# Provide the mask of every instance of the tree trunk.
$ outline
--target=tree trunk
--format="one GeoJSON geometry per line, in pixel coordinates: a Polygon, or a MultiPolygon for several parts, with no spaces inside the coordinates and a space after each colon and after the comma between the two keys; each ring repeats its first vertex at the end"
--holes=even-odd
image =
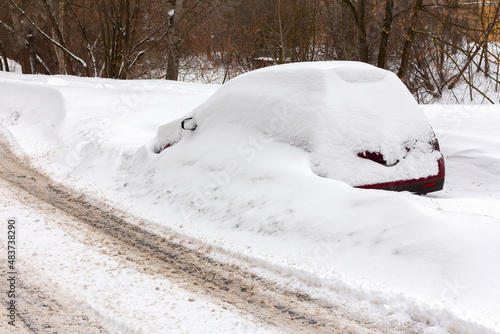
{"type": "Polygon", "coordinates": [[[172,80],[176,81],[178,80],[179,70],[179,53],[175,44],[171,44],[169,48],[168,56],[167,69],[166,79],[168,80],[172,80]]]}
{"type": "MultiPolygon", "coordinates": [[[[481,56],[485,63],[484,66],[484,72],[485,74],[489,74],[488,46],[489,34],[487,27],[485,30],[486,31],[484,41],[483,51],[481,56]]],[[[481,15],[481,23],[483,27],[484,25],[485,11],[486,1],[487,0],[483,0],[482,2],[481,15]]],[[[480,64],[478,67],[478,72],[480,69],[480,64]]]]}
{"type": "MultiPolygon", "coordinates": [[[[10,71],[7,56],[5,50],[1,41],[0,42],[0,54],[2,57],[4,64],[5,71],[8,72],[10,71]]],[[[0,71],[2,68],[2,61],[0,61],[0,71]]]]}
{"type": "Polygon", "coordinates": [[[381,68],[385,68],[388,52],[387,47],[388,49],[388,43],[393,21],[393,14],[394,0],[386,0],[385,14],[383,22],[383,26],[381,34],[381,38],[379,48],[378,58],[378,62],[377,66],[381,68]]]}
{"type": "MultiPolygon", "coordinates": [[[[59,24],[59,20],[57,18],[59,14],[59,9],[57,6],[54,12],[50,6],[49,1],[45,0],[45,5],[51,22],[53,26],[53,31],[57,37],[53,40],[57,40],[59,44],[66,48],[66,44],[63,33],[63,27],[59,24]]],[[[74,75],[73,67],[72,62],[70,56],[65,52],[63,56],[64,58],[65,72],[70,75],[74,75]]],[[[59,67],[61,70],[61,66],[59,63],[59,67]]],[[[61,52],[63,51],[59,48],[58,48],[61,52]]],[[[58,59],[59,62],[59,56],[58,59]]],[[[63,73],[64,75],[64,70],[63,73]]]]}
{"type": "Polygon", "coordinates": [[[369,62],[369,54],[367,36],[365,20],[365,0],[358,0],[358,37],[360,57],[360,61],[367,63],[369,62]]]}
{"type": "Polygon", "coordinates": [[[283,64],[287,62],[286,55],[285,34],[283,26],[282,14],[281,9],[281,2],[282,1],[278,0],[278,10],[277,14],[279,29],[279,35],[280,41],[278,47],[279,56],[278,57],[278,64],[283,64]]]}
{"type": "Polygon", "coordinates": [[[180,20],[183,14],[184,0],[169,0],[171,10],[170,8],[168,15],[170,16],[168,17],[169,22],[167,30],[168,52],[167,71],[165,79],[170,80],[178,80],[179,69],[180,63],[180,45],[182,44],[182,40],[179,35],[179,26],[180,20]]]}
{"type": "MultiPolygon", "coordinates": [[[[58,46],[54,45],[53,44],[55,55],[56,53],[56,57],[58,64],[58,74],[66,74],[65,65],[65,60],[64,53],[58,46]]],[[[55,34],[55,30],[53,28],[52,31],[52,38],[55,40],[57,38],[55,34]]]]}
{"type": "Polygon", "coordinates": [[[350,10],[356,23],[358,39],[358,43],[359,55],[360,61],[368,63],[369,59],[368,45],[366,28],[365,21],[365,0],[358,0],[358,8],[356,8],[351,0],[342,0],[347,6],[350,10]]]}
{"type": "Polygon", "coordinates": [[[30,29],[26,39],[27,43],[30,68],[32,74],[36,74],[37,73],[36,68],[37,61],[36,46],[36,35],[34,31],[30,29]]]}
{"type": "Polygon", "coordinates": [[[14,58],[19,61],[22,69],[22,73],[29,74],[31,73],[31,68],[28,53],[26,37],[28,33],[27,30],[27,23],[23,20],[21,15],[14,4],[9,0],[9,12],[13,23],[12,27],[15,32],[16,38],[15,36],[14,49],[16,53],[17,53],[14,58]]]}
{"type": "MultiPolygon", "coordinates": [[[[64,36],[65,24],[64,18],[65,4],[61,5],[60,1],[54,1],[54,19],[57,24],[62,36],[64,36]]],[[[66,74],[65,59],[64,52],[60,48],[55,45],[53,45],[57,60],[58,64],[58,74],[66,74]]],[[[57,27],[52,27],[52,37],[54,40],[58,40],[56,31],[57,27]]]]}
{"type": "Polygon", "coordinates": [[[410,56],[411,50],[415,36],[415,29],[418,21],[418,17],[420,12],[423,8],[423,0],[416,0],[416,1],[411,14],[407,33],[405,37],[405,41],[403,47],[400,67],[397,74],[400,79],[404,81],[407,74],[410,56]]]}
{"type": "MultiPolygon", "coordinates": [[[[482,57],[484,58],[484,72],[485,74],[489,74],[489,61],[488,56],[489,58],[488,49],[488,41],[489,37],[487,33],[485,36],[485,41],[484,41],[482,57]]],[[[477,68],[480,69],[480,68],[481,67],[477,68]]]]}

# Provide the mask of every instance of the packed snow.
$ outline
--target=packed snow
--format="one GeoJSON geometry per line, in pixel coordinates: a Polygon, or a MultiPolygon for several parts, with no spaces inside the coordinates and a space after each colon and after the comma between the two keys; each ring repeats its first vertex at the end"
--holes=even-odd
{"type": "MultiPolygon", "coordinates": [[[[425,333],[500,333],[500,185],[500,109],[494,106],[427,106],[423,108],[440,142],[447,168],[445,190],[425,196],[354,188],[341,181],[317,176],[311,154],[298,138],[295,146],[277,137],[263,135],[251,121],[244,127],[235,124],[229,118],[204,115],[206,105],[219,106],[222,102],[220,86],[159,81],[121,81],[54,76],[34,76],[0,73],[0,108],[1,130],[18,149],[18,154],[28,156],[35,165],[63,183],[154,221],[159,226],[165,226],[208,243],[230,255],[284,276],[292,277],[310,287],[312,294],[345,300],[354,305],[401,320],[415,319],[429,325],[425,333]],[[158,133],[165,136],[167,125],[194,111],[199,128],[157,155],[158,133]]],[[[275,92],[255,87],[252,97],[226,101],[243,111],[282,93],[296,93],[285,89],[275,92]]],[[[314,73],[310,81],[297,83],[298,90],[309,84],[317,88],[324,78],[314,73]]],[[[359,105],[361,97],[346,94],[342,105],[359,105]]],[[[317,99],[301,102],[308,111],[318,105],[317,99]]],[[[289,130],[297,129],[304,119],[290,121],[289,130]]],[[[392,77],[383,80],[389,92],[393,88],[392,77]]],[[[286,95],[285,102],[298,103],[295,96],[286,95]]],[[[309,142],[315,145],[322,140],[319,134],[309,142]]]]}

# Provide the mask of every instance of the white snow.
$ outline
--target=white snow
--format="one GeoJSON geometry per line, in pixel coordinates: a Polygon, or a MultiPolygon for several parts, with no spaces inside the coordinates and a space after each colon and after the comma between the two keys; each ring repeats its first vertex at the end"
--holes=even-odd
{"type": "MultiPolygon", "coordinates": [[[[213,245],[231,255],[255,265],[304,282],[319,295],[334,295],[355,305],[399,319],[415,319],[429,324],[426,333],[500,333],[500,181],[500,109],[494,106],[425,106],[424,110],[439,140],[447,164],[445,190],[424,197],[403,193],[355,189],[342,182],[316,176],[310,164],[310,154],[301,145],[307,138],[292,147],[285,138],[268,136],[256,131],[262,124],[249,122],[243,127],[221,112],[220,117],[204,117],[202,105],[220,86],[153,81],[122,81],[36,76],[0,73],[0,110],[1,128],[35,164],[62,182],[97,197],[106,198],[120,207],[213,245]],[[158,127],[180,118],[192,110],[196,116],[199,128],[194,132],[185,134],[181,141],[159,154],[154,153],[158,127]]],[[[216,106],[227,103],[244,110],[259,103],[230,96],[221,98],[222,90],[207,103],[216,106]]],[[[299,97],[287,95],[286,104],[303,103],[304,108],[323,107],[314,98],[302,103],[299,97]]],[[[302,89],[309,84],[317,88],[324,78],[312,73],[310,81],[296,83],[302,89]]],[[[268,101],[275,95],[264,86],[262,92],[256,85],[253,92],[268,101]]],[[[345,96],[344,106],[361,104],[355,95],[345,96]]],[[[313,139],[308,142],[316,149],[318,141],[313,139]]],[[[391,97],[397,102],[399,94],[391,97]]],[[[307,120],[299,119],[305,127],[307,120]]]]}

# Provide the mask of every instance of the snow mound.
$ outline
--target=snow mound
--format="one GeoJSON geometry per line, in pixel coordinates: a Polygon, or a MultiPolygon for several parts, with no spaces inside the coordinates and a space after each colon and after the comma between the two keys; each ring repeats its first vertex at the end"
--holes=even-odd
{"type": "MultiPolygon", "coordinates": [[[[438,152],[433,152],[428,139],[432,137],[432,130],[427,119],[407,89],[393,73],[363,63],[351,62],[316,62],[274,66],[247,73],[231,80],[217,91],[214,95],[192,112],[198,126],[193,136],[206,137],[205,132],[221,132],[244,131],[264,142],[271,140],[291,145],[310,153],[310,161],[313,171],[318,175],[343,181],[353,185],[361,185],[423,177],[437,174],[437,164],[438,152]],[[388,163],[406,160],[390,169],[357,156],[366,151],[381,153],[388,163]],[[428,159],[422,159],[422,153],[434,156],[428,159]]],[[[160,150],[180,140],[179,121],[174,124],[167,124],[159,129],[155,149],[160,150]]]]}
{"type": "Polygon", "coordinates": [[[37,83],[33,83],[6,81],[0,81],[0,88],[2,103],[2,107],[9,112],[23,111],[26,116],[33,125],[43,125],[51,127],[60,125],[65,117],[64,105],[65,103],[61,93],[53,88],[41,85],[37,83]]]}

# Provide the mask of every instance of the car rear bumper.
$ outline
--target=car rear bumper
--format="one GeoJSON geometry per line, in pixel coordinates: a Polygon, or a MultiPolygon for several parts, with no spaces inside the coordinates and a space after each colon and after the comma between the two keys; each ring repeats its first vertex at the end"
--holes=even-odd
{"type": "Polygon", "coordinates": [[[369,189],[378,189],[396,191],[408,191],[417,194],[428,194],[426,193],[442,190],[444,186],[445,174],[445,168],[444,159],[442,156],[438,161],[439,170],[437,175],[416,179],[390,182],[366,185],[360,186],[356,186],[356,188],[369,189]]]}

